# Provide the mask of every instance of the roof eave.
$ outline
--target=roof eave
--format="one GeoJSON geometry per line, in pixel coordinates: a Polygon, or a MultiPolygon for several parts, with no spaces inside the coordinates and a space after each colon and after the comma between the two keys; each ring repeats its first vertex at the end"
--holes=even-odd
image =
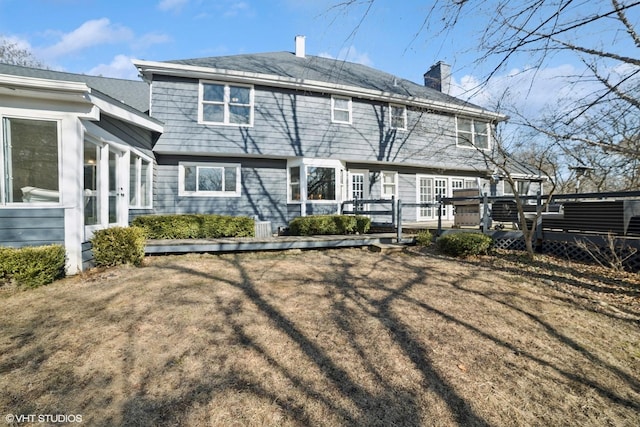
{"type": "Polygon", "coordinates": [[[279,76],[268,74],[187,65],[153,61],[133,60],[134,64],[145,79],[152,80],[152,74],[205,79],[222,79],[233,82],[255,84],[268,86],[335,94],[385,102],[395,102],[420,108],[430,109],[453,114],[459,114],[487,119],[497,122],[507,120],[508,116],[480,108],[459,105],[416,97],[410,97],[383,91],[379,91],[360,87],[313,80],[279,76]]]}

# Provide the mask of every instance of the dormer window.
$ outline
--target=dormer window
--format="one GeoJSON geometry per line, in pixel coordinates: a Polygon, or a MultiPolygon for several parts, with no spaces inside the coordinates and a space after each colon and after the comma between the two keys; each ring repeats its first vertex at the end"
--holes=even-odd
{"type": "Polygon", "coordinates": [[[200,87],[200,98],[199,123],[210,124],[252,126],[253,122],[254,90],[252,86],[236,85],[212,82],[201,82],[200,87]]]}
{"type": "Polygon", "coordinates": [[[407,126],[407,115],[406,106],[400,105],[396,105],[390,104],[390,125],[392,129],[406,130],[407,126]]]}
{"type": "Polygon", "coordinates": [[[456,118],[457,140],[457,145],[460,147],[476,148],[485,150],[489,148],[489,123],[481,120],[458,117],[456,118]]]}

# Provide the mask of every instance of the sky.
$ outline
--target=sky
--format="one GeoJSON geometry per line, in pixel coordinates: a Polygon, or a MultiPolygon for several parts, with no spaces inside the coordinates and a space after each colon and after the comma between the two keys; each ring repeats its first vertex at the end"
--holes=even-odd
{"type": "MultiPolygon", "coordinates": [[[[509,85],[518,87],[514,96],[526,101],[528,108],[541,108],[568,90],[565,77],[579,72],[582,65],[573,58],[557,55],[534,72],[523,72],[527,67],[526,57],[515,60],[494,77],[493,83],[478,93],[471,91],[488,71],[474,62],[480,54],[476,49],[479,31],[492,14],[492,2],[488,1],[462,19],[467,19],[452,32],[424,26],[426,17],[439,18],[430,1],[406,0],[376,0],[370,9],[367,1],[357,0],[348,8],[335,6],[345,0],[0,0],[0,36],[30,51],[41,61],[54,70],[131,79],[137,78],[137,72],[130,60],[137,59],[156,61],[237,54],[294,50],[294,36],[306,35],[306,54],[331,57],[361,63],[421,84],[425,72],[439,60],[452,65],[453,81],[452,94],[461,97],[474,93],[472,101],[487,107],[491,97],[509,85]],[[536,85],[530,84],[535,73],[536,85]]],[[[583,0],[586,7],[591,7],[592,1],[583,0]]]]}

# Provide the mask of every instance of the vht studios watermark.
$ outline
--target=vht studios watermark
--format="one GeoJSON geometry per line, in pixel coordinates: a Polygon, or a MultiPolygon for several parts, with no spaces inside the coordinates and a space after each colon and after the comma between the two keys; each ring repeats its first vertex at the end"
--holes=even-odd
{"type": "Polygon", "coordinates": [[[5,420],[7,424],[32,423],[82,423],[82,415],[78,414],[5,414],[5,420]]]}

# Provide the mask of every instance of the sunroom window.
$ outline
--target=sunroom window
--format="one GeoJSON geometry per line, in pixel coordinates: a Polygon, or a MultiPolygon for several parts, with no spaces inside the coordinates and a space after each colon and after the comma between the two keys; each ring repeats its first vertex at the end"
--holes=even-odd
{"type": "Polygon", "coordinates": [[[234,164],[194,163],[180,163],[179,172],[179,176],[180,186],[179,191],[180,195],[191,196],[235,197],[240,196],[241,191],[240,182],[240,164],[234,164]]]}
{"type": "Polygon", "coordinates": [[[2,141],[2,165],[4,180],[1,193],[2,203],[55,203],[60,202],[59,184],[59,144],[58,121],[35,120],[16,118],[3,118],[2,123],[3,130],[2,141]]]}
{"type": "Polygon", "coordinates": [[[201,89],[200,116],[202,123],[249,126],[253,124],[253,87],[210,82],[201,82],[201,89]]]}
{"type": "Polygon", "coordinates": [[[130,167],[129,171],[130,175],[130,207],[148,208],[151,207],[151,162],[135,154],[131,153],[130,158],[130,167]]]}

